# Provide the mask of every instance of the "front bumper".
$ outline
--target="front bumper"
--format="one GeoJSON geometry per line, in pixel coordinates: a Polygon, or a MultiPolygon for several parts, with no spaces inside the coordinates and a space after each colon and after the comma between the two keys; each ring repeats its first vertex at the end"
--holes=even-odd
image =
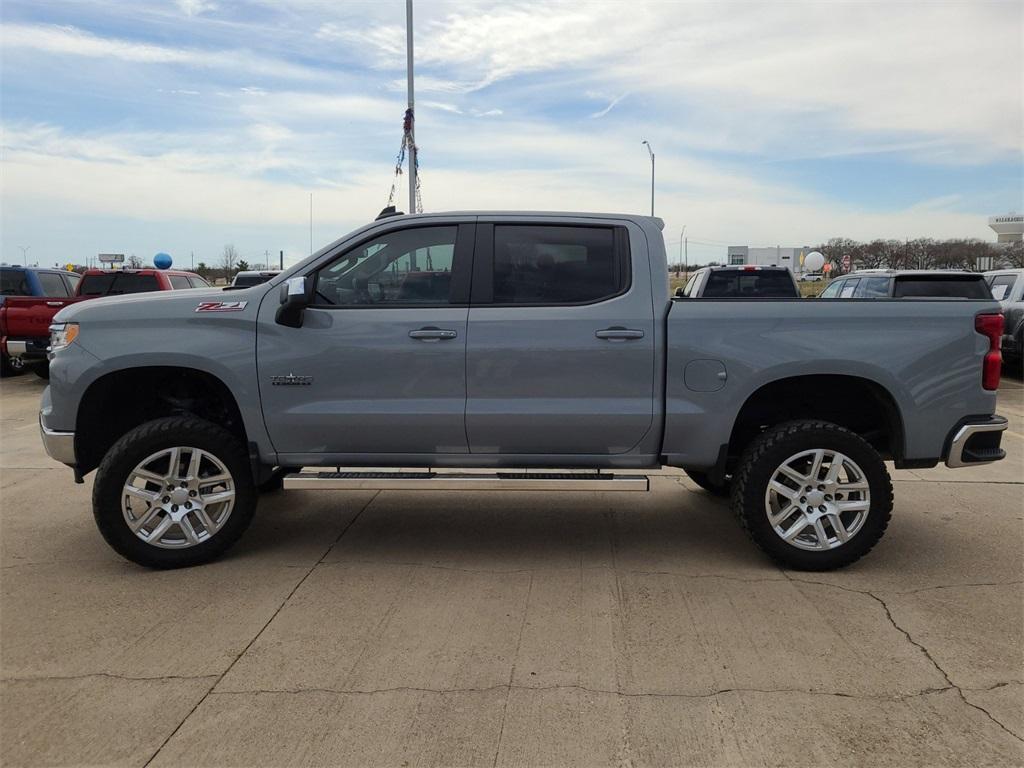
{"type": "Polygon", "coordinates": [[[952,434],[945,461],[946,467],[955,468],[985,464],[1003,459],[1007,453],[1000,446],[1002,434],[1007,428],[1008,422],[1005,417],[994,415],[986,419],[972,420],[957,427],[952,434]]]}
{"type": "Polygon", "coordinates": [[[40,430],[43,444],[47,454],[55,460],[73,468],[76,463],[74,440],[75,440],[75,432],[64,432],[48,429],[42,422],[40,417],[40,430]]]}

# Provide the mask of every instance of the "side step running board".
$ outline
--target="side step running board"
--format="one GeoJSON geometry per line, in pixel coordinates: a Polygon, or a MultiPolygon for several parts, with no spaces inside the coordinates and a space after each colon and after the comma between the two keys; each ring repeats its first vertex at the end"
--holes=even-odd
{"type": "Polygon", "coordinates": [[[418,471],[410,472],[392,471],[344,471],[338,472],[318,471],[304,471],[283,476],[284,490],[465,490],[598,491],[647,491],[650,485],[646,475],[618,475],[597,472],[581,473],[559,472],[513,472],[473,473],[418,471]]]}

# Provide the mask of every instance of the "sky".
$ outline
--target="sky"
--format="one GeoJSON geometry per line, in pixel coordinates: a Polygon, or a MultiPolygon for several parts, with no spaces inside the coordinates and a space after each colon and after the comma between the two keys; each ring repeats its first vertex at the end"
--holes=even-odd
{"type": "MultiPolygon", "coordinates": [[[[838,236],[857,238],[974,237],[994,241],[987,216],[1023,210],[1024,2],[849,3],[495,2],[417,2],[415,6],[417,136],[424,210],[509,209],[650,212],[648,140],[656,155],[655,214],[663,218],[670,261],[677,259],[684,225],[690,263],[724,258],[727,244],[801,246],[838,236]]],[[[286,265],[310,253],[310,193],[314,250],[373,219],[388,201],[405,108],[405,2],[310,0],[2,0],[0,33],[2,161],[0,169],[0,261],[37,264],[81,263],[99,252],[135,253],[148,264],[157,251],[170,252],[177,266],[214,262],[230,242],[251,265],[284,250],[286,265]]],[[[403,175],[398,208],[408,208],[403,175]]]]}

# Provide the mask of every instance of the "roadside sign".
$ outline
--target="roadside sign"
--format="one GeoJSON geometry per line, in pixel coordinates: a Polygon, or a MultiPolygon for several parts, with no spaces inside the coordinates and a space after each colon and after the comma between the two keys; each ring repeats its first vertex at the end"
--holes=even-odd
{"type": "Polygon", "coordinates": [[[64,266],[65,270],[70,272],[75,270],[74,269],[74,265],[72,263],[68,263],[64,266]]]}
{"type": "Polygon", "coordinates": [[[100,263],[123,263],[125,260],[125,254],[101,253],[97,255],[100,263]]]}
{"type": "Polygon", "coordinates": [[[844,273],[850,271],[851,259],[849,255],[845,255],[842,259],[842,265],[844,273]]]}

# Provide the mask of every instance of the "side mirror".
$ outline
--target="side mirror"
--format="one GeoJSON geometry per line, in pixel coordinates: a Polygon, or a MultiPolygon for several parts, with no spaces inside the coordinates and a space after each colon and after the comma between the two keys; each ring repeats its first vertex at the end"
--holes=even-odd
{"type": "Polygon", "coordinates": [[[311,303],[311,296],[314,278],[300,277],[289,278],[281,287],[280,301],[281,305],[277,311],[275,319],[278,324],[297,328],[302,326],[305,308],[311,303]]]}

